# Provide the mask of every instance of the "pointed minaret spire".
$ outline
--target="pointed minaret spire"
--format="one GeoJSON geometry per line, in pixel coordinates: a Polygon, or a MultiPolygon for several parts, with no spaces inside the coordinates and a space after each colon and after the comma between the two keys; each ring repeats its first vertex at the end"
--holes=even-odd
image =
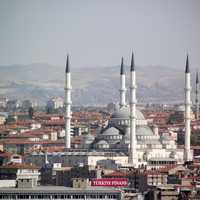
{"type": "Polygon", "coordinates": [[[187,54],[186,64],[185,73],[190,73],[189,64],[189,59],[187,54]]]}
{"type": "Polygon", "coordinates": [[[196,108],[195,117],[197,121],[199,118],[199,84],[198,71],[196,73],[196,85],[195,96],[196,94],[195,99],[196,108]]]}
{"type": "Polygon", "coordinates": [[[125,74],[124,65],[124,60],[122,56],[121,61],[121,66],[120,75],[121,75],[125,74]]]}
{"type": "Polygon", "coordinates": [[[136,95],[136,74],[134,62],[134,56],[132,52],[131,64],[130,71],[130,147],[129,160],[129,164],[135,167],[139,166],[138,165],[137,144],[136,137],[136,102],[137,104],[136,95]]]}
{"type": "Polygon", "coordinates": [[[67,55],[66,66],[66,71],[64,72],[69,73],[70,72],[69,61],[69,55],[67,55]]]}
{"type": "Polygon", "coordinates": [[[196,73],[196,84],[200,84],[199,83],[198,71],[196,73]]]}
{"type": "Polygon", "coordinates": [[[71,103],[72,105],[71,98],[71,75],[69,65],[69,55],[67,55],[66,65],[65,82],[65,100],[64,98],[65,104],[65,147],[66,149],[70,149],[71,147],[71,103]]]}
{"type": "Polygon", "coordinates": [[[124,60],[122,56],[121,60],[121,64],[120,75],[120,91],[119,89],[120,93],[120,101],[119,103],[120,107],[126,106],[126,80],[125,73],[124,64],[124,60]]]}
{"type": "Polygon", "coordinates": [[[131,71],[135,71],[135,67],[134,58],[134,53],[132,51],[131,64],[131,71]]]}
{"type": "Polygon", "coordinates": [[[192,160],[191,149],[190,145],[191,127],[191,85],[190,76],[189,63],[189,59],[187,54],[186,64],[185,73],[185,139],[184,152],[185,162],[190,161],[192,160]]]}

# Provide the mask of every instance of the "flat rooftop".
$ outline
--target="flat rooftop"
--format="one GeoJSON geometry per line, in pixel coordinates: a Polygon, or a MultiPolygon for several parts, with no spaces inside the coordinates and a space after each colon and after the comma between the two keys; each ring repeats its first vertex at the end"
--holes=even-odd
{"type": "Polygon", "coordinates": [[[36,186],[38,187],[28,188],[10,188],[0,188],[0,194],[5,193],[11,194],[12,193],[42,193],[40,194],[49,193],[57,193],[57,192],[61,194],[66,193],[75,193],[73,194],[80,193],[100,193],[102,194],[107,192],[112,193],[121,193],[121,191],[119,188],[109,187],[94,187],[80,188],[76,188],[60,186],[36,186]]]}
{"type": "MultiPolygon", "coordinates": [[[[78,151],[70,151],[68,152],[57,152],[47,153],[48,156],[52,156],[50,155],[57,156],[55,155],[62,156],[124,156],[128,157],[127,156],[125,153],[121,152],[111,152],[95,151],[84,151],[86,152],[78,151]]],[[[33,152],[31,155],[33,156],[44,155],[45,153],[40,152],[40,153],[33,152]]]]}

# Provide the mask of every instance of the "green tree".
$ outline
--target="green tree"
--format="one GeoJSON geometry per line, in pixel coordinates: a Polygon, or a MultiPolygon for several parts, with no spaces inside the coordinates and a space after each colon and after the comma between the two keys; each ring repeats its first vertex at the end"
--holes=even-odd
{"type": "Polygon", "coordinates": [[[197,134],[192,133],[191,136],[191,145],[199,145],[200,143],[199,139],[197,134]]]}
{"type": "Polygon", "coordinates": [[[33,107],[30,107],[28,110],[28,114],[30,119],[32,119],[34,114],[34,110],[33,107]]]}

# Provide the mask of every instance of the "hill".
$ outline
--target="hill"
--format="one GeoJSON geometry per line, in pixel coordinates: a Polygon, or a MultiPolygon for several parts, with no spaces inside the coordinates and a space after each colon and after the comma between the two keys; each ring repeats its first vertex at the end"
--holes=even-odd
{"type": "MultiPolygon", "coordinates": [[[[11,98],[26,99],[33,99],[42,103],[46,102],[48,98],[55,96],[64,96],[64,67],[50,65],[46,64],[36,63],[37,64],[23,65],[0,66],[0,95],[7,96],[11,98]]],[[[72,94],[73,105],[105,105],[110,102],[117,102],[119,99],[119,66],[113,66],[111,67],[96,67],[90,68],[86,67],[78,68],[71,68],[72,78],[72,85],[73,89],[72,94]]],[[[139,102],[152,102],[156,103],[160,102],[164,103],[175,102],[184,102],[184,70],[172,69],[168,67],[158,66],[137,66],[137,86],[138,84],[137,97],[139,102]]],[[[128,90],[129,68],[126,67],[127,83],[127,88],[128,90]]]]}

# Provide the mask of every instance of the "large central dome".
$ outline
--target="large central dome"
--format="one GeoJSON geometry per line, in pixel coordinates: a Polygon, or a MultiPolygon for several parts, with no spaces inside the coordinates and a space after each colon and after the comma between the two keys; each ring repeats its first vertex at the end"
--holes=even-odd
{"type": "MultiPolygon", "coordinates": [[[[112,114],[111,119],[129,119],[130,117],[130,115],[129,106],[124,106],[120,108],[112,114]]],[[[145,120],[144,116],[137,108],[136,110],[136,119],[139,120],[145,120]]]]}

